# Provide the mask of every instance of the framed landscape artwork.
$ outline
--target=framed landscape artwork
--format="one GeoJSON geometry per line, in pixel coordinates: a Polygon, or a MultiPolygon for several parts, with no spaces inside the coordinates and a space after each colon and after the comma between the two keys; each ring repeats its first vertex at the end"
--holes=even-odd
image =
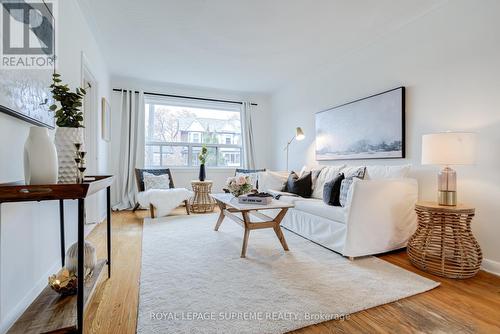
{"type": "Polygon", "coordinates": [[[317,113],[315,118],[316,126],[316,160],[374,159],[397,158],[405,158],[405,87],[400,87],[391,90],[322,111],[317,113]]]}
{"type": "Polygon", "coordinates": [[[51,93],[52,75],[55,70],[55,42],[56,38],[55,19],[57,7],[52,2],[38,1],[0,1],[2,20],[2,46],[1,50],[2,60],[0,68],[0,112],[22,120],[34,125],[46,127],[53,129],[55,125],[54,113],[48,109],[53,103],[53,98],[51,93]]]}

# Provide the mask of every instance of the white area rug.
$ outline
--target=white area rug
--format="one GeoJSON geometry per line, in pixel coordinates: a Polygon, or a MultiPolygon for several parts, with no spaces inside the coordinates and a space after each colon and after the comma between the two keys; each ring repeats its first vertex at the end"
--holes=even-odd
{"type": "Polygon", "coordinates": [[[218,232],[213,230],[217,214],[205,215],[180,216],[155,219],[145,219],[143,238],[143,247],[138,326],[137,333],[282,333],[411,296],[434,288],[440,284],[373,257],[363,258],[352,262],[339,255],[285,230],[284,231],[290,250],[285,253],[272,229],[251,230],[246,259],[240,259],[243,229],[228,218],[222,224],[218,232]]]}

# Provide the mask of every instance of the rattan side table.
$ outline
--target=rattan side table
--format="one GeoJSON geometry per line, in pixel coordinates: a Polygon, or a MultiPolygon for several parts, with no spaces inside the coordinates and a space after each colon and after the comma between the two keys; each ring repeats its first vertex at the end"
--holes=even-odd
{"type": "Polygon", "coordinates": [[[209,180],[202,181],[194,180],[191,182],[192,188],[194,195],[190,200],[190,207],[192,212],[199,213],[213,212],[216,204],[214,200],[210,196],[212,186],[213,182],[209,180]]]}
{"type": "Polygon", "coordinates": [[[474,276],[479,270],[482,260],[482,253],[479,245],[472,233],[470,225],[476,209],[465,205],[449,206],[442,206],[432,202],[418,202],[415,207],[418,219],[418,228],[408,242],[407,251],[411,263],[422,270],[440,276],[451,278],[468,278],[474,276]]]}

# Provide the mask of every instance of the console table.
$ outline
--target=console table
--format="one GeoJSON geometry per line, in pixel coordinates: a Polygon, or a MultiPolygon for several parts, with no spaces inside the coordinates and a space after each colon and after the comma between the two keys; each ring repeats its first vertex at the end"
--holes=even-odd
{"type": "Polygon", "coordinates": [[[89,176],[85,179],[93,180],[78,184],[27,185],[19,183],[0,184],[0,204],[10,202],[48,201],[59,200],[61,255],[61,262],[63,267],[65,260],[64,214],[64,200],[78,200],[78,206],[78,266],[77,271],[78,283],[76,296],[62,296],[56,293],[48,285],[10,329],[8,333],[31,333],[62,332],[72,332],[83,333],[83,320],[85,308],[90,300],[103,269],[107,264],[108,274],[108,279],[111,275],[111,222],[110,189],[113,180],[113,176],[89,176]],[[84,232],[85,198],[106,188],[107,220],[107,260],[98,260],[92,277],[86,281],[79,278],[84,277],[84,232]]]}

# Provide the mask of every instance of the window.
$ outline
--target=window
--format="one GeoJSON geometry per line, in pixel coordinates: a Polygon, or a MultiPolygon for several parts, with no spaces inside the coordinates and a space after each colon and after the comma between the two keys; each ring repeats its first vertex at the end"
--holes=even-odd
{"type": "Polygon", "coordinates": [[[239,106],[219,103],[208,104],[186,103],[185,100],[179,101],[167,98],[146,98],[145,105],[145,167],[192,167],[199,166],[198,155],[204,143],[208,149],[206,165],[210,167],[238,167],[242,165],[242,151],[241,118],[239,106]]]}

